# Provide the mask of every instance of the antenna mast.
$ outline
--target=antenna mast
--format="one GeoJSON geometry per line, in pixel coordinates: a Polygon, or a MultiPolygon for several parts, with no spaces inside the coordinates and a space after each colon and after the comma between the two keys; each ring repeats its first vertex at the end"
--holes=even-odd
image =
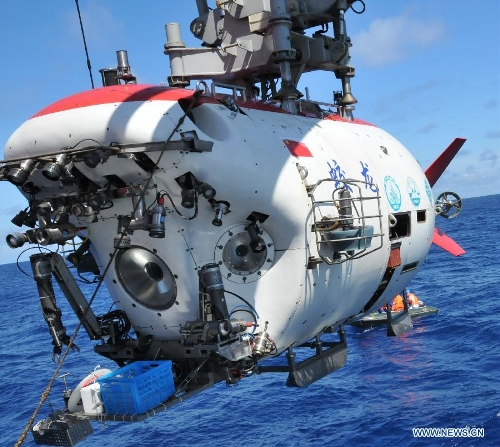
{"type": "Polygon", "coordinates": [[[86,41],[83,25],[79,6],[78,0],[75,0],[76,5],[79,19],[80,26],[82,34],[85,51],[87,63],[87,65],[89,72],[91,83],[92,89],[94,89],[94,84],[91,67],[91,63],[89,57],[86,41]]]}

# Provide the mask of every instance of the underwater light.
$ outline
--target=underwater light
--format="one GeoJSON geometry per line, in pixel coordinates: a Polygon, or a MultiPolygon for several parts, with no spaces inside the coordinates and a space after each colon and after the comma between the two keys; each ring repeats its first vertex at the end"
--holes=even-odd
{"type": "Polygon", "coordinates": [[[12,168],[9,172],[7,176],[8,181],[17,186],[21,186],[27,179],[35,166],[35,161],[29,159],[22,162],[18,168],[12,168]]]}

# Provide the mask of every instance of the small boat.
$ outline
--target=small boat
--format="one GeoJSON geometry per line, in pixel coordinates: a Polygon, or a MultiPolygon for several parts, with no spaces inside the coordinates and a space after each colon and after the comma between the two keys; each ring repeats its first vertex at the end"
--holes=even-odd
{"type": "MultiPolygon", "coordinates": [[[[349,324],[356,327],[366,328],[370,327],[374,327],[382,325],[387,324],[387,313],[383,312],[374,312],[350,323],[349,324]]],[[[437,313],[439,310],[437,307],[424,305],[422,306],[409,309],[409,313],[412,319],[414,318],[421,317],[437,313]]],[[[393,312],[393,318],[400,312],[393,312]]]]}

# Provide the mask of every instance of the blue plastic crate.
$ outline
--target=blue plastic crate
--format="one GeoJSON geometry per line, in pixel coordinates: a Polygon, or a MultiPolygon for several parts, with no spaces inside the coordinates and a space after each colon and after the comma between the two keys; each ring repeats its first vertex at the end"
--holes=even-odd
{"type": "Polygon", "coordinates": [[[146,361],[137,361],[101,377],[97,380],[101,388],[101,395],[104,405],[105,414],[135,414],[147,412],[176,393],[172,373],[172,362],[168,360],[152,362],[146,361]]]}

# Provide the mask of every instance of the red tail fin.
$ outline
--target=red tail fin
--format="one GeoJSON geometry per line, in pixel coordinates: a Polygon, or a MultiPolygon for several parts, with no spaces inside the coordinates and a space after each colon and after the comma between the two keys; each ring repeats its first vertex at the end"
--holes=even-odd
{"type": "Polygon", "coordinates": [[[444,171],[463,145],[467,139],[461,138],[456,138],[435,161],[431,165],[425,172],[427,178],[431,187],[434,186],[444,171]]]}
{"type": "Polygon", "coordinates": [[[451,238],[445,234],[437,228],[435,228],[432,240],[432,242],[455,256],[459,256],[467,252],[451,238]]]}

